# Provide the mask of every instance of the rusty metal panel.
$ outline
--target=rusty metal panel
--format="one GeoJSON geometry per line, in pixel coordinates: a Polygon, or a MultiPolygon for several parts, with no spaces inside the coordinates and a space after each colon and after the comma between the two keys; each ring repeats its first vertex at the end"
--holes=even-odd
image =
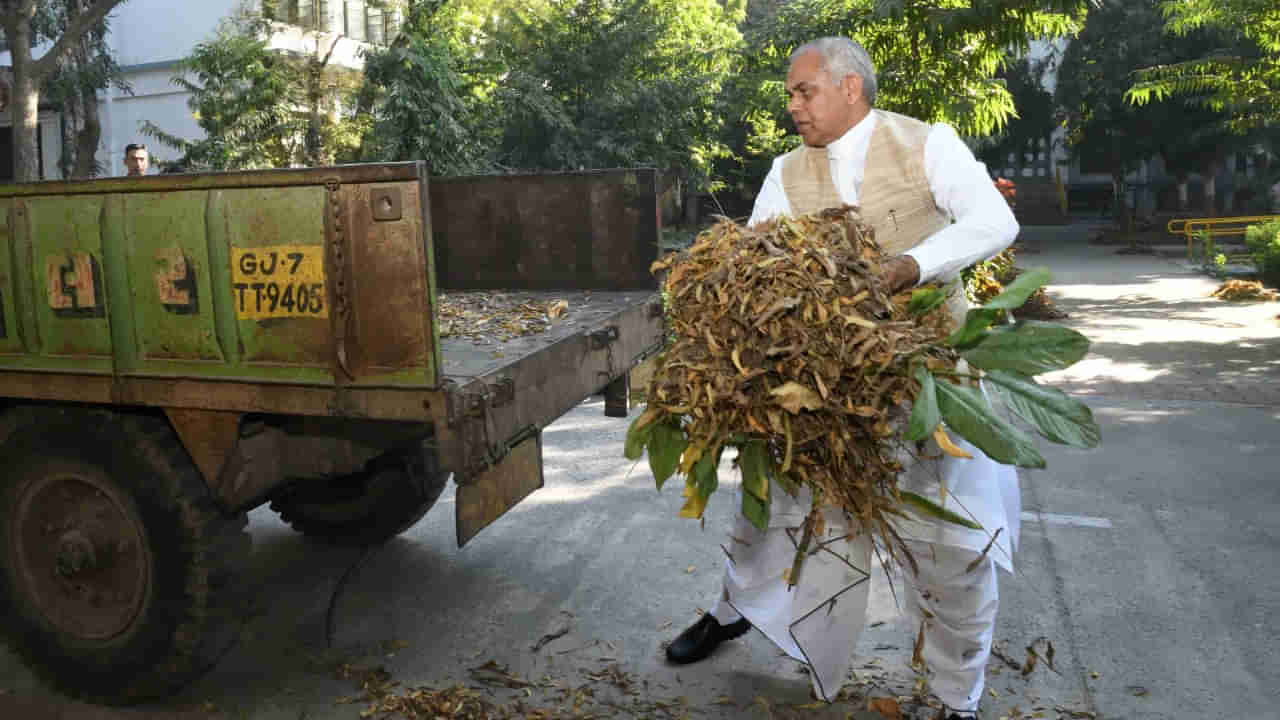
{"type": "Polygon", "coordinates": [[[413,180],[425,171],[422,161],[408,162],[356,164],[331,167],[190,173],[128,177],[101,178],[92,180],[79,179],[0,185],[0,197],[10,197],[87,195],[109,193],[135,193],[244,188],[264,188],[302,186],[321,186],[333,179],[343,183],[369,183],[413,180]]]}
{"type": "Polygon", "coordinates": [[[225,223],[225,236],[230,248],[232,277],[232,304],[243,361],[252,366],[308,368],[331,379],[330,365],[333,352],[325,264],[325,188],[321,186],[225,190],[217,220],[225,223]]]}
{"type": "Polygon", "coordinates": [[[449,407],[434,407],[442,465],[464,478],[477,472],[532,428],[543,428],[585,398],[630,371],[637,361],[660,349],[663,339],[662,302],[655,293],[636,291],[625,293],[591,293],[592,303],[601,309],[594,312],[582,311],[577,324],[547,332],[549,342],[528,338],[503,344],[503,358],[482,349],[468,353],[456,338],[444,341],[449,407]]]}
{"type": "Polygon", "coordinates": [[[6,365],[99,372],[110,372],[113,364],[110,325],[108,319],[108,279],[105,272],[101,227],[104,200],[99,196],[81,198],[35,197],[17,203],[14,220],[19,227],[17,255],[22,256],[30,273],[33,334],[39,338],[39,353],[11,359],[6,365]]]}
{"type": "Polygon", "coordinates": [[[497,176],[433,179],[430,189],[437,279],[440,289],[649,289],[658,286],[648,267],[658,256],[661,224],[656,170],[610,170],[604,171],[526,176],[497,176]]]}
{"type": "Polygon", "coordinates": [[[479,532],[504,514],[534,491],[542,487],[544,481],[542,467],[541,436],[539,431],[514,447],[502,460],[480,473],[460,483],[456,493],[456,523],[457,542],[460,548],[479,532]]]}
{"type": "Polygon", "coordinates": [[[213,309],[214,295],[206,220],[207,192],[192,191],[121,196],[119,222],[122,228],[130,288],[130,305],[120,311],[133,313],[135,326],[142,329],[136,334],[138,369],[146,371],[150,361],[168,360],[221,361],[225,359],[218,342],[213,309]]]}
{"type": "Polygon", "coordinates": [[[0,354],[19,354],[25,351],[19,331],[18,306],[16,301],[18,296],[17,269],[14,263],[14,240],[10,228],[9,220],[13,201],[8,199],[0,199],[0,354]]]}
{"type": "Polygon", "coordinates": [[[187,451],[211,488],[216,488],[222,470],[238,444],[241,413],[194,409],[166,408],[165,412],[187,451]]]}
{"type": "Polygon", "coordinates": [[[345,187],[351,270],[351,299],[354,312],[353,335],[349,363],[354,377],[351,384],[435,385],[436,379],[428,317],[431,311],[426,250],[420,195],[416,182],[358,185],[345,187]]]}

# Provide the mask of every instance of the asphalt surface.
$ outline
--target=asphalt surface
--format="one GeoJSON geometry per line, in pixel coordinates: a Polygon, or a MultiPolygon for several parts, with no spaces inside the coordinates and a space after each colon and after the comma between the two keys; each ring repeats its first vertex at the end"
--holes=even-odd
{"type": "MultiPolygon", "coordinates": [[[[1280,484],[1280,424],[1280,304],[1234,305],[1206,297],[1218,283],[1167,257],[1115,254],[1116,247],[1088,245],[1086,227],[1024,228],[1021,267],[1047,265],[1056,274],[1049,295],[1094,342],[1090,357],[1052,379],[1090,404],[1102,428],[1103,444],[1091,452],[1044,446],[1050,469],[1023,474],[1024,523],[1016,575],[1001,575],[1002,602],[996,640],[1013,664],[1022,664],[1034,639],[1042,656],[1054,644],[1054,668],[1041,661],[1027,677],[998,657],[990,665],[983,718],[1278,718],[1280,687],[1274,618],[1280,609],[1280,484]]],[[[733,513],[729,486],[711,500],[704,527],[676,515],[682,499],[676,486],[657,493],[644,463],[634,466],[621,457],[626,421],[604,417],[602,399],[592,397],[545,431],[546,486],[462,549],[455,548],[452,487],[421,523],[394,541],[371,551],[336,549],[301,539],[263,507],[250,516],[256,554],[246,580],[260,598],[240,640],[212,672],[164,703],[122,710],[71,704],[45,692],[11,654],[0,648],[0,718],[152,718],[343,719],[360,717],[359,670],[382,667],[402,691],[462,684],[483,687],[498,700],[559,707],[565,688],[594,692],[595,717],[820,718],[868,717],[862,696],[831,706],[811,705],[807,677],[757,632],[725,645],[709,660],[679,669],[665,665],[662,646],[716,598],[723,560],[720,546],[733,513]],[[483,685],[471,670],[491,661],[507,670],[510,689],[483,685]]],[[[897,612],[888,581],[877,575],[868,629],[858,645],[857,691],[889,696],[908,695],[914,679],[907,667],[915,630],[897,612]]]]}

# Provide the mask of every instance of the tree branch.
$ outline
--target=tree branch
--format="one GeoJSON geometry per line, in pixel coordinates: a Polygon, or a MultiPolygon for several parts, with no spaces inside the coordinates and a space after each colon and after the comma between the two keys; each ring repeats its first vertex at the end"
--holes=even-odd
{"type": "MultiPolygon", "coordinates": [[[[47,53],[32,63],[30,75],[33,82],[38,84],[55,68],[59,58],[67,52],[76,41],[84,35],[95,25],[100,22],[124,0],[96,0],[88,11],[75,17],[66,30],[47,53]]],[[[29,0],[33,6],[35,0],[29,0]]]]}

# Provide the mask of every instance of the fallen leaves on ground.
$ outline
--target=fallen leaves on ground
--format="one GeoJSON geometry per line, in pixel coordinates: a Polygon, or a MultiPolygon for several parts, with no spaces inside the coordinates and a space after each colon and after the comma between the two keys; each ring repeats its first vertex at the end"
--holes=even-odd
{"type": "Polygon", "coordinates": [[[1226,281],[1209,296],[1230,301],[1273,301],[1280,300],[1280,293],[1266,288],[1259,281],[1248,281],[1236,279],[1226,281]]]}
{"type": "MultiPolygon", "coordinates": [[[[585,682],[571,682],[546,676],[536,681],[525,679],[493,659],[469,671],[473,685],[454,684],[448,687],[436,688],[421,686],[402,689],[383,667],[363,668],[345,664],[337,668],[337,678],[356,681],[359,694],[337,698],[335,704],[364,704],[360,718],[423,720],[442,718],[462,720],[605,720],[610,718],[627,717],[675,720],[688,717],[692,709],[686,698],[655,698],[649,693],[648,683],[627,672],[617,663],[599,659],[603,664],[598,670],[581,670],[585,682]]],[[[712,705],[733,704],[731,699],[722,697],[712,705]]]]}
{"type": "Polygon", "coordinates": [[[437,300],[438,310],[439,334],[441,338],[463,338],[479,343],[499,342],[542,333],[567,317],[570,311],[569,302],[562,299],[544,302],[525,299],[494,291],[440,293],[437,300]]]}
{"type": "Polygon", "coordinates": [[[900,705],[896,699],[880,697],[868,699],[867,710],[879,713],[884,717],[893,720],[899,720],[902,716],[900,705]]]}

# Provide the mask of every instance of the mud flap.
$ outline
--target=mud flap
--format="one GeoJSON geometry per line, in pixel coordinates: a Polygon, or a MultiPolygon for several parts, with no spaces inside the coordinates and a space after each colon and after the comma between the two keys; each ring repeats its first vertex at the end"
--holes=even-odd
{"type": "Polygon", "coordinates": [[[500,517],[534,491],[543,486],[541,435],[540,430],[512,448],[500,461],[459,484],[456,493],[456,525],[457,543],[460,548],[479,532],[500,517]]]}

